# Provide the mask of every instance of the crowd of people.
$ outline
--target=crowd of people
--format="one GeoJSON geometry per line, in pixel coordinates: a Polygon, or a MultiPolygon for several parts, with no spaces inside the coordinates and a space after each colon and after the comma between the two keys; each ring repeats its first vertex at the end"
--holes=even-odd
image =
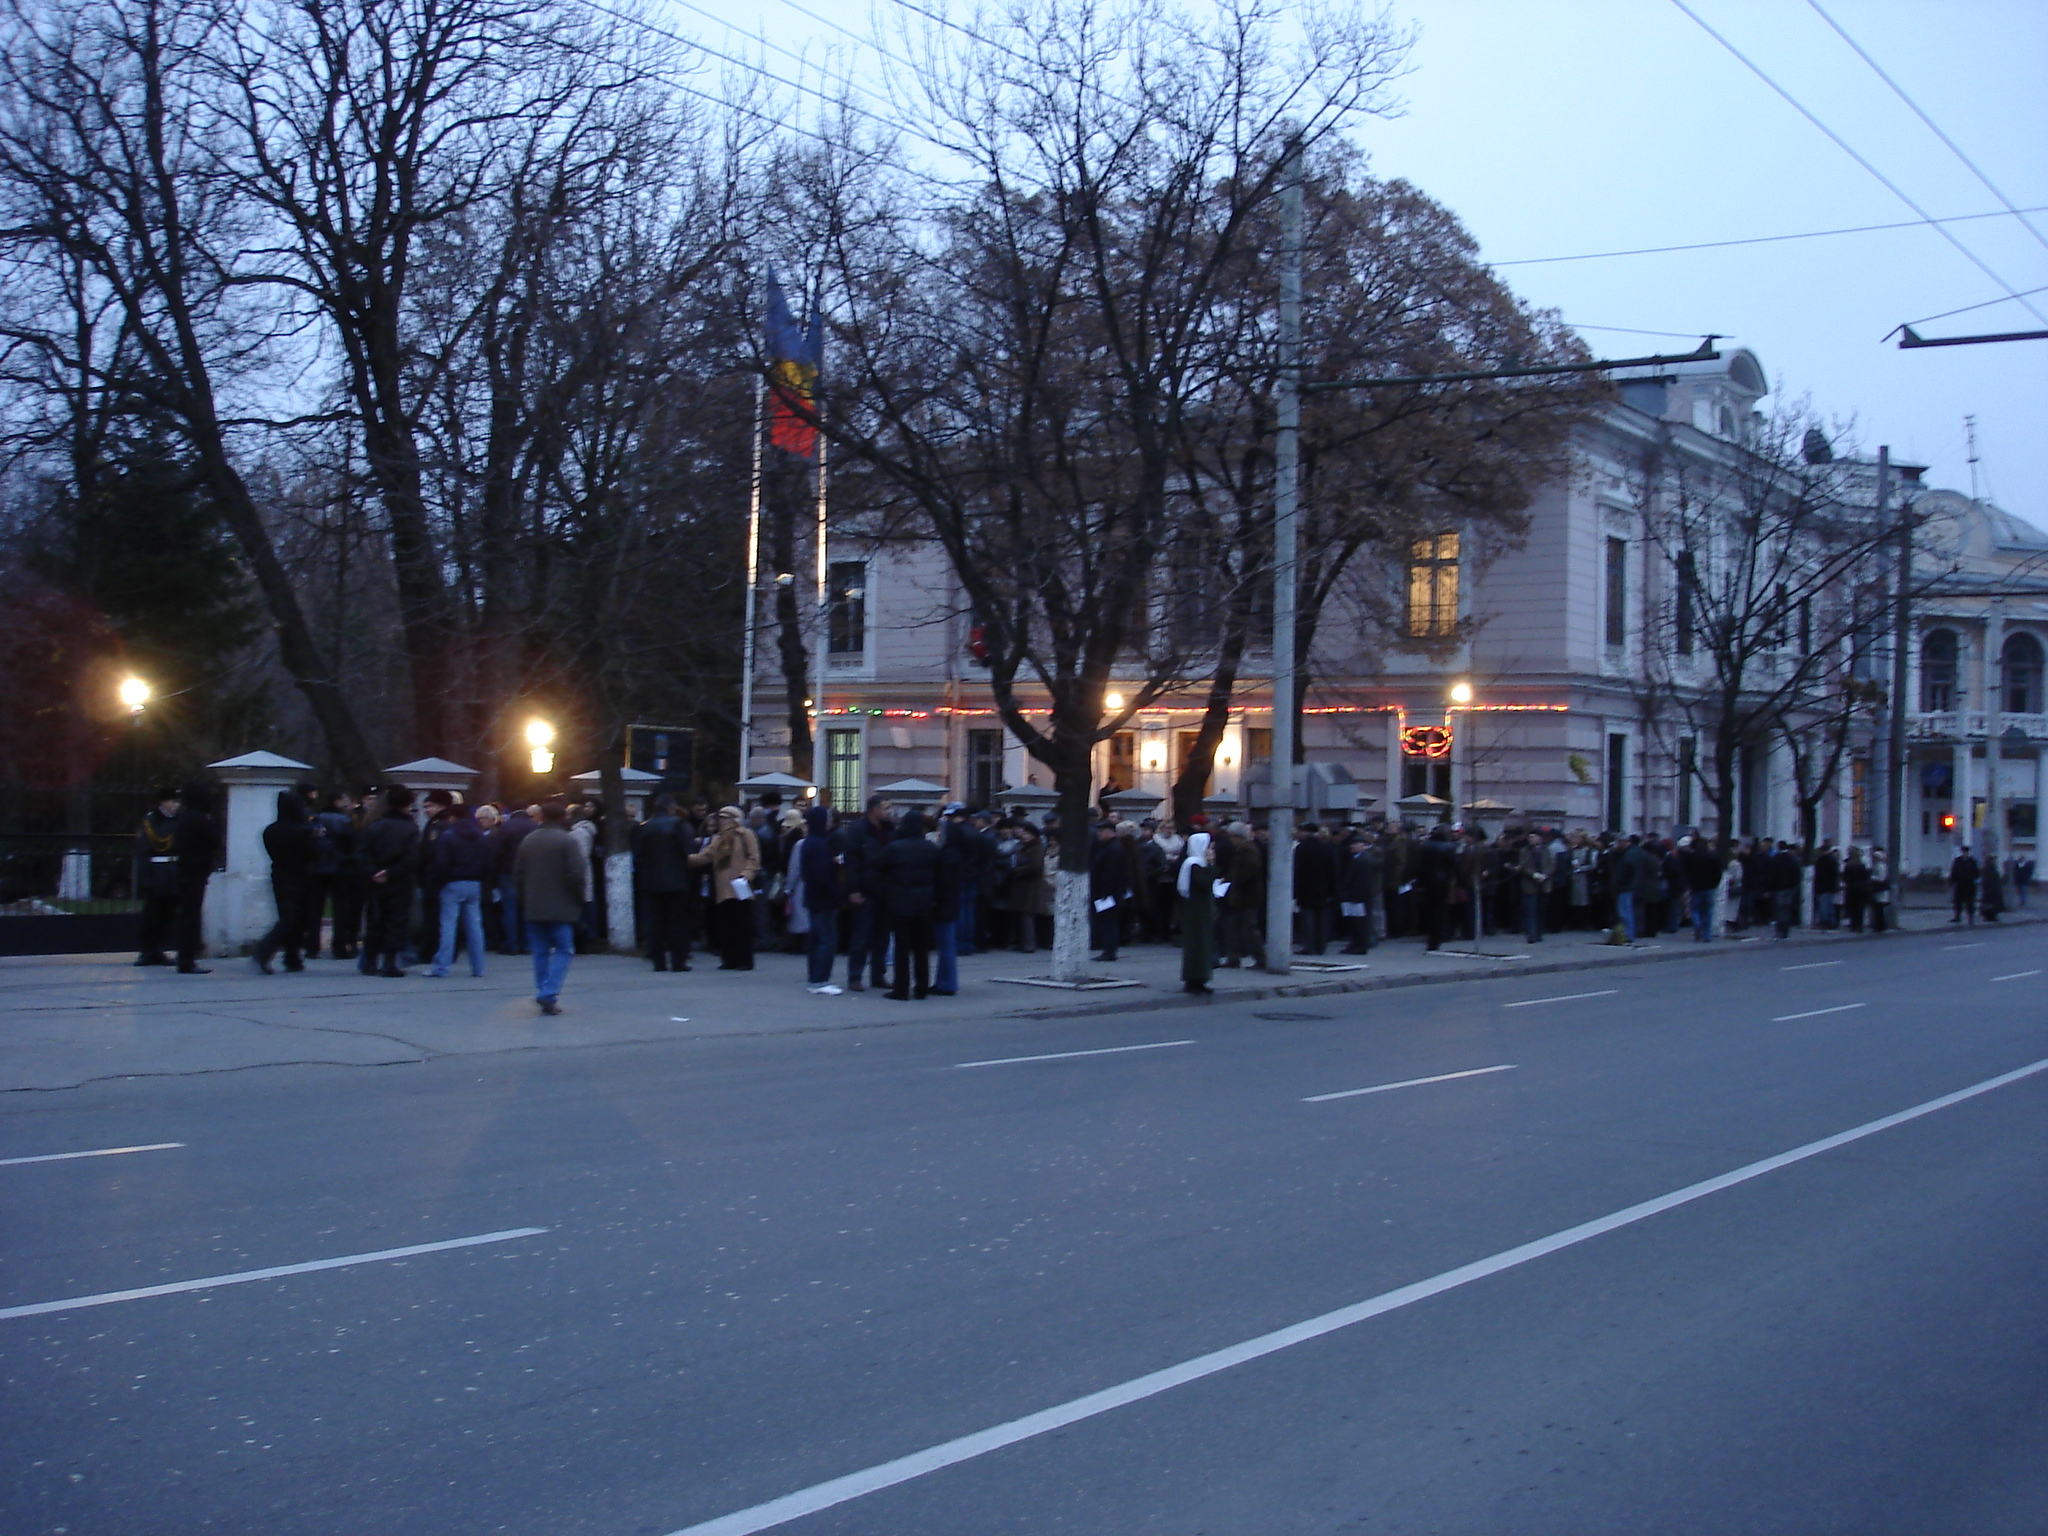
{"type": "MultiPolygon", "coordinates": [[[[722,970],[751,970],[762,948],[805,954],[808,989],[821,996],[873,988],[905,1002],[958,992],[960,957],[991,948],[1030,953],[1051,944],[1059,822],[953,803],[931,816],[876,796],[855,812],[785,807],[772,792],[747,808],[661,794],[630,830],[636,932],[655,971],[685,971],[708,949],[722,970]]],[[[1687,931],[1697,943],[1761,928],[1782,940],[1797,926],[1881,933],[1894,926],[1895,878],[1883,849],[1745,839],[1726,854],[1707,837],[1431,826],[1374,818],[1346,826],[1306,822],[1294,831],[1292,946],[1303,955],[1366,954],[1377,942],[1414,936],[1431,948],[1505,933],[1534,944],[1561,930],[1596,932],[1619,944],[1687,931]]],[[[594,801],[470,805],[454,792],[385,785],[361,798],[305,785],[279,793],[276,819],[264,831],[278,919],[254,949],[255,968],[299,970],[323,952],[381,977],[449,977],[459,957],[480,978],[487,953],[532,956],[538,1006],[555,1014],[572,955],[603,932],[602,808],[594,801]]],[[[1262,965],[1266,947],[1268,828],[1235,818],[1194,815],[1186,826],[1104,810],[1089,825],[1089,939],[1096,961],[1111,963],[1128,943],[1179,945],[1186,990],[1208,992],[1215,969],[1262,965]]],[[[143,822],[136,847],[144,933],[140,963],[201,972],[198,908],[220,844],[216,822],[190,793],[167,791],[143,822]]],[[[2030,855],[1983,862],[1961,847],[1949,872],[1955,921],[1996,920],[2009,900],[2025,906],[2034,870],[2030,855]]]]}

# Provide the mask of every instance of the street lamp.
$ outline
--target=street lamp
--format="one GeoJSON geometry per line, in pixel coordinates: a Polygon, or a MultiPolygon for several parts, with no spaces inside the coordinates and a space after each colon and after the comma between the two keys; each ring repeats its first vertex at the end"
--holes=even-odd
{"type": "Polygon", "coordinates": [[[1117,692],[1108,692],[1104,698],[1104,705],[1109,712],[1118,712],[1122,710],[1125,702],[1123,696],[1117,692]]]}
{"type": "Polygon", "coordinates": [[[528,722],[525,731],[525,737],[531,750],[530,759],[532,772],[537,775],[545,775],[553,772],[555,755],[549,747],[555,736],[554,728],[546,721],[537,718],[528,722]]]}
{"type": "Polygon", "coordinates": [[[120,682],[117,692],[121,702],[132,716],[141,716],[153,693],[150,686],[145,680],[131,676],[120,682]]]}
{"type": "Polygon", "coordinates": [[[1449,698],[1454,704],[1463,705],[1468,705],[1472,702],[1474,695],[1473,688],[1469,682],[1461,680],[1453,684],[1449,691],[1449,698]]]}

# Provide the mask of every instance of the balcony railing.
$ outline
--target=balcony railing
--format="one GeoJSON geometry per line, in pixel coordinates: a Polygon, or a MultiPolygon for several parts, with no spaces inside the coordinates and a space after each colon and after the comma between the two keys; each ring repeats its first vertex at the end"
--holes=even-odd
{"type": "MultiPolygon", "coordinates": [[[[1916,712],[1909,717],[1909,732],[1915,740],[1982,740],[1988,735],[1990,714],[1981,710],[1955,711],[1916,712]]],[[[1997,716],[2000,735],[2005,737],[2015,729],[2032,741],[2048,740],[2048,713],[2004,713],[1997,716]]]]}

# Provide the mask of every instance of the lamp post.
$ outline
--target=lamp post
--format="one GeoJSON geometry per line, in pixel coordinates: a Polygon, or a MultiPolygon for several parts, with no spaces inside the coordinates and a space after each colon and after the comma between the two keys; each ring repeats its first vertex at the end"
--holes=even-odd
{"type": "Polygon", "coordinates": [[[139,721],[152,697],[152,689],[147,682],[131,675],[120,683],[117,691],[119,699],[132,718],[139,721]]]}

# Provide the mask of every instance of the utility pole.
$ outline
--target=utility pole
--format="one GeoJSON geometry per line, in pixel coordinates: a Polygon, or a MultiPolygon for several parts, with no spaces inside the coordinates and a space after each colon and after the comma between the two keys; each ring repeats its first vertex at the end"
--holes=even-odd
{"type": "Polygon", "coordinates": [[[1276,383],[1276,446],[1273,556],[1274,588],[1271,792],[1267,897],[1266,970],[1284,974],[1291,970],[1295,758],[1297,586],[1303,197],[1299,143],[1290,146],[1282,170],[1278,379],[1276,383]]]}
{"type": "MultiPolygon", "coordinates": [[[[1895,904],[1902,900],[1907,867],[1904,845],[1907,765],[1908,689],[1911,632],[1911,568],[1913,537],[1909,505],[1902,496],[1898,513],[1896,582],[1888,754],[1889,758],[1886,834],[1895,904]]],[[[1880,524],[1887,510],[1890,474],[1889,447],[1879,448],[1876,515],[1880,524]]]]}

